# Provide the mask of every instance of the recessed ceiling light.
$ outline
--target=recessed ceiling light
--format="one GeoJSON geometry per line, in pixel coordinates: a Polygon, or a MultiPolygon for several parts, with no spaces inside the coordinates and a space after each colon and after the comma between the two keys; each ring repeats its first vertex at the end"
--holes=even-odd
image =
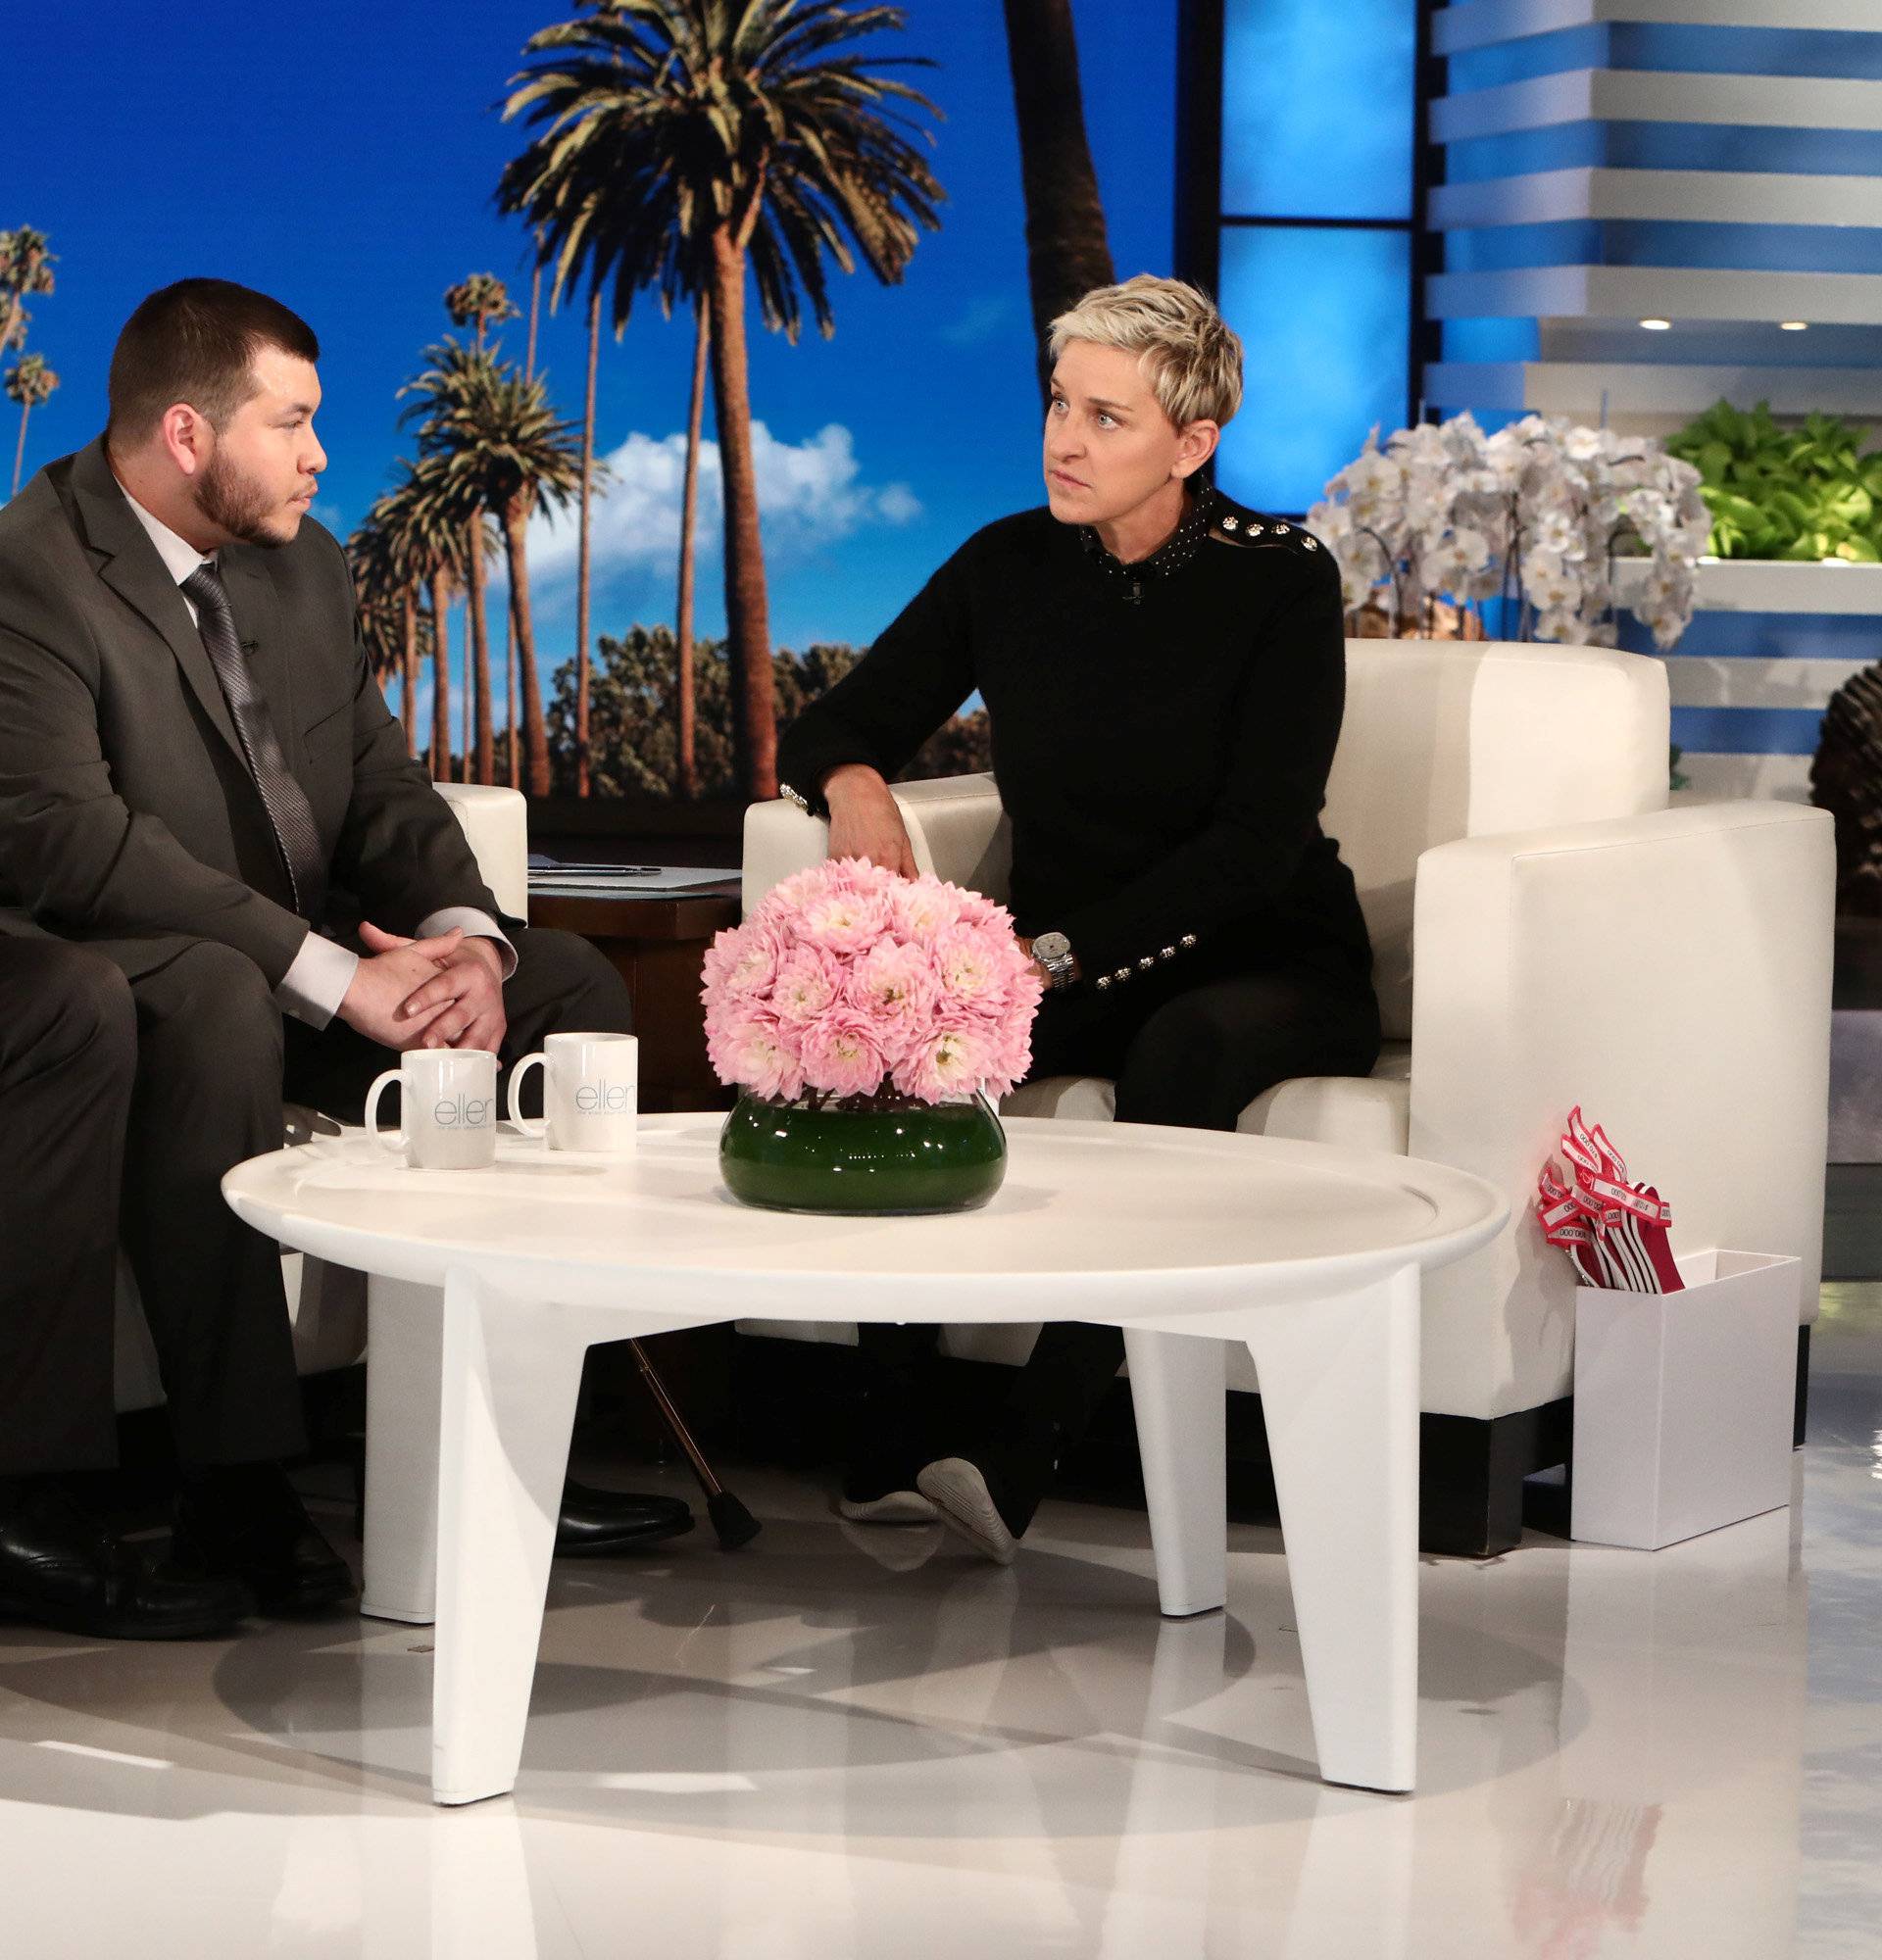
{"type": "Polygon", "coordinates": [[[1779,323],[1782,331],[1802,331],[1807,330],[1808,322],[1802,320],[1784,320],[1779,323]]]}
{"type": "Polygon", "coordinates": [[[1642,328],[1655,331],[1669,330],[1672,324],[1669,319],[1658,318],[1642,318],[1639,323],[1642,328]]]}

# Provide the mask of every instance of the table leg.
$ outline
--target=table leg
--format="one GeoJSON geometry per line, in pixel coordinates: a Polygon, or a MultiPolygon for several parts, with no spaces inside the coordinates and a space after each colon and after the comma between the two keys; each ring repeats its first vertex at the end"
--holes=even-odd
{"type": "Polygon", "coordinates": [[[1226,1602],[1225,1342],[1212,1338],[1126,1328],[1124,1337],[1162,1612],[1175,1619],[1220,1609],[1226,1602]]]}
{"type": "Polygon", "coordinates": [[[1414,1783],[1416,1730],[1419,1272],[1410,1265],[1374,1286],[1336,1298],[1267,1306],[1248,1316],[1242,1327],[1259,1373],[1308,1693],[1322,1777],[1328,1782],[1383,1790],[1409,1791],[1414,1783]]]}
{"type": "Polygon", "coordinates": [[[438,1524],[438,1589],[433,1695],[433,1797],[439,1804],[467,1804],[512,1789],[520,1762],[583,1358],[595,1331],[593,1317],[496,1294],[470,1274],[455,1269],[444,1287],[438,1524]]]}
{"type": "Polygon", "coordinates": [[[369,1281],[369,1331],[364,1563],[361,1613],[370,1617],[425,1625],[435,1618],[440,1365],[444,1298],[440,1289],[373,1276],[369,1281]]]}

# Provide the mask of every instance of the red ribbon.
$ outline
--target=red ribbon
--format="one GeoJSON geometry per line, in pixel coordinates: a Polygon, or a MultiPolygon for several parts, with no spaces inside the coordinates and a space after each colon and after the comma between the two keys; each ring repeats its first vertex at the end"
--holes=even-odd
{"type": "Polygon", "coordinates": [[[1558,1177],[1553,1159],[1546,1159],[1538,1178],[1538,1215],[1546,1241],[1563,1250],[1573,1261],[1582,1282],[1603,1288],[1660,1294],[1684,1290],[1667,1235],[1672,1219],[1671,1208],[1651,1186],[1627,1180],[1625,1161],[1600,1126],[1588,1126],[1578,1104],[1569,1114],[1560,1146],[1570,1171],[1569,1182],[1558,1177]]]}

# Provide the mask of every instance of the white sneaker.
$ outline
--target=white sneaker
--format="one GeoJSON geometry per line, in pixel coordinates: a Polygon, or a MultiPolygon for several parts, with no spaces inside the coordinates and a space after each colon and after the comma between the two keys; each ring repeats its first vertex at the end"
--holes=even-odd
{"type": "Polygon", "coordinates": [[[853,1522],[885,1525],[908,1525],[933,1523],[938,1515],[936,1506],[916,1490],[893,1490],[867,1500],[839,1497],[835,1507],[840,1517],[853,1522]]]}
{"type": "Polygon", "coordinates": [[[901,1575],[920,1569],[947,1544],[947,1534],[931,1525],[925,1528],[879,1529],[839,1519],[836,1530],[849,1547],[887,1574],[901,1575]]]}
{"type": "Polygon", "coordinates": [[[930,1463],[919,1472],[916,1481],[920,1494],[933,1502],[942,1522],[965,1539],[982,1555],[1003,1567],[1012,1565],[1018,1544],[1002,1517],[980,1469],[966,1458],[949,1457],[930,1463]]]}

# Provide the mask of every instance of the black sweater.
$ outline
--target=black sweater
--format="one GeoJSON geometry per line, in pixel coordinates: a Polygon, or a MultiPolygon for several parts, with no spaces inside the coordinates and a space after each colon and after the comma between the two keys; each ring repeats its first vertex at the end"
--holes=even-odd
{"type": "Polygon", "coordinates": [[[841,762],[867,762],[891,779],[974,689],[990,712],[995,777],[1013,827],[1012,907],[1021,933],[1065,932],[1088,986],[1099,974],[1206,950],[1210,969],[1306,956],[1367,972],[1371,956],[1350,874],[1317,823],[1344,708],[1344,628],[1340,579],[1330,553],[1303,531],[1208,494],[1200,518],[1143,566],[1121,565],[1084,532],[1037,509],[988,524],[946,562],[846,678],[797,718],[780,745],[779,775],[820,810],[822,778],[841,762]]]}

